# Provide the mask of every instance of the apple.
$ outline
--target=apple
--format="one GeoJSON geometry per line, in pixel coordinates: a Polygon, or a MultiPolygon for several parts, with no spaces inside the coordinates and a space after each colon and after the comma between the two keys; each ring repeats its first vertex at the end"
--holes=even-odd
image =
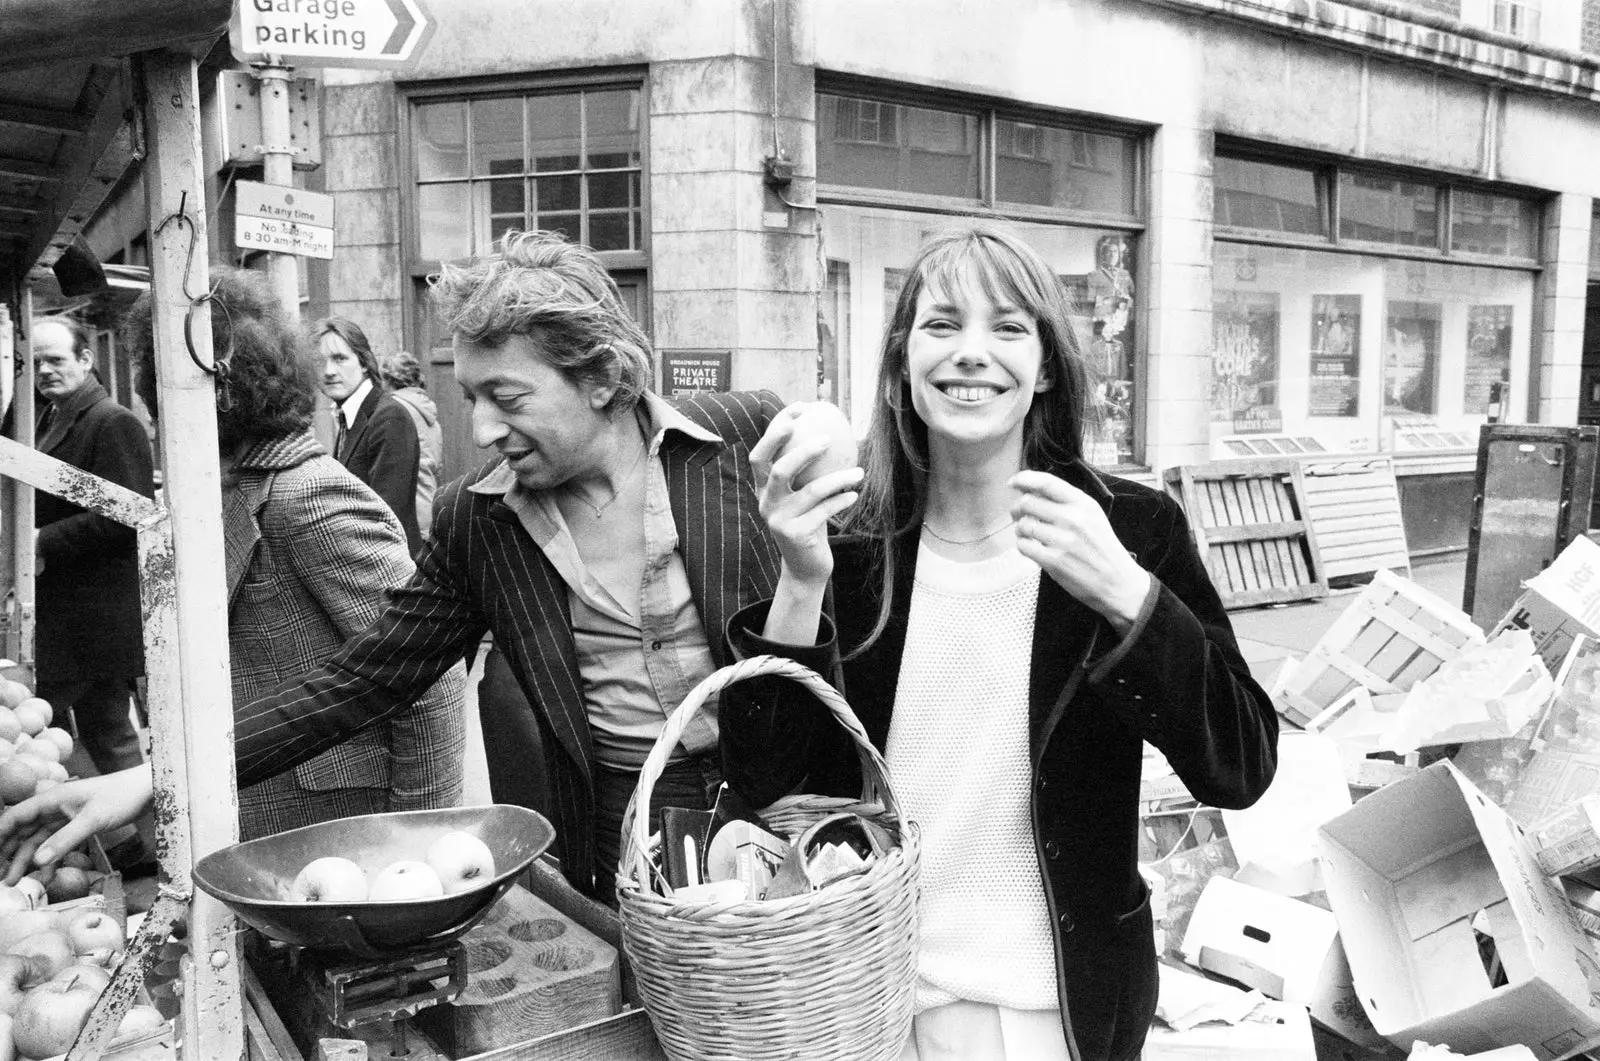
{"type": "Polygon", "coordinates": [[[18,741],[14,748],[18,755],[29,755],[43,760],[48,763],[59,763],[61,759],[61,752],[54,742],[40,737],[30,737],[18,741]]]}
{"type": "Polygon", "coordinates": [[[48,905],[47,891],[44,885],[38,878],[30,876],[23,876],[13,887],[27,897],[30,903],[30,908],[36,910],[43,908],[48,905]]]}
{"type": "Polygon", "coordinates": [[[58,762],[56,763],[50,763],[47,775],[43,780],[53,782],[58,784],[67,781],[70,777],[66,766],[58,762]]]}
{"type": "Polygon", "coordinates": [[[87,951],[79,952],[76,956],[76,964],[93,965],[109,970],[114,970],[124,956],[124,950],[120,947],[116,948],[108,947],[100,947],[87,951]]]}
{"type": "Polygon", "coordinates": [[[61,857],[60,864],[64,866],[70,866],[85,870],[93,869],[93,861],[87,853],[80,849],[73,849],[61,857]]]}
{"type": "Polygon", "coordinates": [[[48,727],[53,719],[53,709],[49,702],[37,697],[32,697],[15,706],[14,711],[25,733],[31,736],[39,734],[48,727]]]}
{"type": "Polygon", "coordinates": [[[45,883],[49,903],[54,904],[66,902],[89,895],[90,883],[86,871],[70,866],[59,866],[51,879],[45,883]]]}
{"type": "Polygon", "coordinates": [[[119,1039],[145,1036],[166,1029],[167,1023],[161,1012],[152,1005],[137,1003],[129,1007],[118,1027],[115,1038],[119,1039]]]}
{"type": "Polygon", "coordinates": [[[14,708],[29,699],[33,698],[31,689],[25,684],[9,678],[0,678],[0,703],[9,708],[14,708]]]}
{"type": "Polygon", "coordinates": [[[401,860],[387,866],[374,876],[368,895],[370,901],[396,901],[438,897],[445,894],[444,887],[438,873],[425,862],[414,860],[401,860]]]}
{"type": "Polygon", "coordinates": [[[365,901],[369,896],[368,884],[364,871],[354,861],[338,856],[327,856],[313,861],[305,866],[294,879],[290,888],[290,898],[297,901],[340,903],[365,901]]]}
{"type": "Polygon", "coordinates": [[[848,419],[838,407],[823,401],[802,403],[793,422],[790,444],[817,439],[827,439],[827,449],[797,473],[792,482],[793,489],[800,489],[815,479],[857,465],[857,447],[854,431],[848,419]]]}
{"type": "Polygon", "coordinates": [[[126,941],[124,931],[115,919],[100,911],[88,910],[77,915],[67,924],[66,933],[75,953],[81,955],[106,947],[121,949],[126,941]]]}
{"type": "Polygon", "coordinates": [[[12,954],[0,954],[0,1013],[10,1017],[20,1006],[27,987],[49,977],[36,975],[43,967],[36,969],[36,964],[32,959],[12,954]]]}
{"type": "Polygon", "coordinates": [[[13,1039],[13,1019],[10,1014],[0,1013],[0,1061],[16,1061],[17,1057],[16,1049],[13,1039]]]}
{"type": "Polygon", "coordinates": [[[21,802],[33,795],[39,778],[27,764],[14,757],[0,763],[0,799],[9,805],[21,802]]]}
{"type": "Polygon", "coordinates": [[[64,761],[69,758],[74,747],[73,737],[67,730],[57,727],[48,727],[39,734],[39,739],[46,740],[54,744],[60,753],[59,761],[64,761]]]}
{"type": "Polygon", "coordinates": [[[19,1052],[28,1058],[50,1058],[67,1051],[83,1028],[100,994],[88,985],[74,981],[50,981],[33,988],[26,993],[13,1021],[13,1039],[19,1052]]]}
{"type": "Polygon", "coordinates": [[[29,752],[18,752],[8,763],[21,765],[27,767],[34,775],[36,781],[50,777],[52,763],[29,752]]]}
{"type": "Polygon", "coordinates": [[[0,737],[7,743],[15,741],[22,733],[21,723],[17,718],[14,711],[10,705],[0,704],[0,737]]]}
{"type": "Polygon", "coordinates": [[[479,837],[461,830],[455,830],[442,835],[430,845],[425,855],[425,863],[436,872],[447,894],[454,894],[475,888],[491,880],[496,874],[494,858],[489,848],[479,837]]]}
{"type": "Polygon", "coordinates": [[[0,884],[0,916],[13,912],[33,909],[32,900],[29,895],[12,886],[0,884]]]}
{"type": "Polygon", "coordinates": [[[27,958],[37,958],[46,963],[48,970],[42,974],[47,979],[76,960],[76,954],[66,934],[56,929],[48,929],[23,938],[8,949],[9,953],[27,958]]]}
{"type": "Polygon", "coordinates": [[[49,980],[54,981],[74,981],[92,987],[98,992],[103,992],[110,982],[112,974],[107,967],[79,960],[59,971],[49,980]]]}

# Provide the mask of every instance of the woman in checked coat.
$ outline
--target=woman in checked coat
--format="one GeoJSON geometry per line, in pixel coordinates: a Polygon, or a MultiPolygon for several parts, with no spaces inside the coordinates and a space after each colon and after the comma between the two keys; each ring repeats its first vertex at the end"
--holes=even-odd
{"type": "MultiPolygon", "coordinates": [[[[218,411],[233,699],[239,706],[319,664],[378,614],[388,588],[406,583],[414,570],[400,524],[383,500],[336,461],[309,432],[314,391],[300,335],[255,273],[214,268],[213,350],[230,365],[225,386],[220,386],[218,411]]],[[[250,839],[321,821],[354,815],[458,805],[462,793],[464,669],[459,663],[412,706],[298,767],[239,792],[241,837],[250,839]]],[[[140,386],[148,406],[155,408],[148,302],[141,302],[130,315],[127,334],[141,355],[140,386]]]]}

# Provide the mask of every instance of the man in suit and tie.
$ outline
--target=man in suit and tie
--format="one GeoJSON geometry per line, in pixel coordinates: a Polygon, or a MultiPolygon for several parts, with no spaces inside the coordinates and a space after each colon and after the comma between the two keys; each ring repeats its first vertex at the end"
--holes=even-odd
{"type": "MultiPolygon", "coordinates": [[[[133,679],[143,673],[143,648],[135,531],[41,490],[36,499],[37,550],[40,566],[36,584],[37,616],[35,655],[38,693],[62,715],[70,708],[81,744],[100,773],[107,773],[142,763],[142,753],[129,713],[133,679]]],[[[76,321],[53,316],[33,323],[32,350],[37,391],[47,400],[36,431],[38,450],[150,498],[154,493],[152,452],[145,427],[132,412],[113,401],[96,377],[86,334],[76,321]]]]}
{"type": "MultiPolygon", "coordinates": [[[[595,253],[549,232],[512,233],[492,252],[464,266],[445,265],[432,290],[440,317],[454,334],[455,375],[469,404],[475,442],[493,456],[482,468],[446,486],[436,497],[433,525],[410,582],[392,592],[379,618],[322,666],[237,710],[235,728],[239,786],[282,772],[406,706],[491,631],[529,705],[516,717],[484,719],[491,785],[498,792],[513,791],[530,771],[543,771],[563,873],[591,895],[612,896],[622,815],[644,759],[669,715],[700,679],[732,661],[722,631],[737,609],[774,593],[779,560],[758,510],[747,457],[782,404],[769,392],[696,395],[668,402],[648,392],[654,371],[652,350],[595,253]]],[[[7,850],[28,838],[12,872],[31,859],[48,863],[65,843],[126,819],[151,792],[145,769],[100,782],[70,783],[7,811],[0,832],[7,850]],[[75,816],[34,855],[32,848],[65,814],[75,816]]],[[[654,791],[654,803],[706,808],[720,773],[715,710],[687,729],[654,791]]]]}
{"type": "Polygon", "coordinates": [[[415,503],[421,448],[409,412],[384,388],[379,362],[363,330],[353,321],[337,316],[318,321],[312,330],[321,354],[320,386],[324,394],[335,406],[335,458],[381,497],[401,522],[409,550],[414,556],[422,543],[415,503]]]}

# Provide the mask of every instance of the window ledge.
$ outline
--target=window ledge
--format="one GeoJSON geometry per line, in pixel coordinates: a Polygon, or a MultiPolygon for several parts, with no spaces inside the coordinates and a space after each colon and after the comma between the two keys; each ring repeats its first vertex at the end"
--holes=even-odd
{"type": "Polygon", "coordinates": [[[1600,101],[1600,58],[1486,30],[1385,0],[1146,0],[1158,5],[1277,28],[1295,35],[1316,38],[1534,90],[1565,96],[1600,101]]]}

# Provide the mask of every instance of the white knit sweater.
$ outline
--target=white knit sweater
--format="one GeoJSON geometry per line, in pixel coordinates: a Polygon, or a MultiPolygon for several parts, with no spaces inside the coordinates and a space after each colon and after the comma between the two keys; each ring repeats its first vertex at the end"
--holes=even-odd
{"type": "Polygon", "coordinates": [[[922,834],[918,1011],[960,999],[1026,1009],[1057,1007],[1056,973],[1049,921],[1031,829],[1028,711],[1029,663],[1041,569],[1015,551],[975,563],[953,563],[923,546],[918,557],[907,632],[886,755],[896,795],[922,834]]]}

